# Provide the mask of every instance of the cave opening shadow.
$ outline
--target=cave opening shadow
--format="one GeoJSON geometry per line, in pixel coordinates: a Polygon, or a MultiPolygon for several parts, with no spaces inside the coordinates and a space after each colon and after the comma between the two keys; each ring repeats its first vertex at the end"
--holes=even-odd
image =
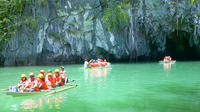
{"type": "Polygon", "coordinates": [[[196,45],[195,42],[192,36],[193,35],[189,33],[184,31],[178,31],[178,34],[177,31],[175,31],[169,35],[168,36],[166,39],[166,50],[165,55],[168,55],[172,57],[172,59],[176,60],[187,61],[200,60],[200,47],[199,43],[200,43],[199,39],[195,41],[199,41],[198,45],[197,43],[196,45]]]}

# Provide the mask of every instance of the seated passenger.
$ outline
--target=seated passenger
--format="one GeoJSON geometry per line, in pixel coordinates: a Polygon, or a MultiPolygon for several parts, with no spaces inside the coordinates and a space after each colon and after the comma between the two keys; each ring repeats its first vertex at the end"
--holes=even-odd
{"type": "Polygon", "coordinates": [[[49,79],[48,78],[48,74],[51,73],[52,75],[52,70],[49,69],[46,75],[45,76],[45,80],[49,79]]]}
{"type": "Polygon", "coordinates": [[[46,76],[47,76],[45,81],[48,89],[54,88],[55,87],[55,83],[53,78],[53,74],[49,72],[46,76]]]}
{"type": "Polygon", "coordinates": [[[163,61],[171,61],[171,57],[169,56],[165,56],[163,61]]]}
{"type": "Polygon", "coordinates": [[[43,74],[39,74],[38,87],[40,89],[47,90],[48,88],[44,78],[44,75],[43,74]]]}
{"type": "Polygon", "coordinates": [[[63,86],[64,84],[61,80],[61,75],[59,73],[59,69],[55,69],[54,73],[55,71],[54,79],[56,87],[57,86],[63,86]]]}
{"type": "Polygon", "coordinates": [[[108,64],[106,59],[104,59],[104,66],[108,66],[106,65],[108,64]]]}
{"type": "Polygon", "coordinates": [[[34,76],[34,73],[30,73],[29,75],[30,79],[29,78],[26,84],[26,85],[25,89],[26,87],[28,91],[39,91],[38,85],[38,81],[37,80],[34,76]]]}
{"type": "Polygon", "coordinates": [[[18,84],[18,88],[19,92],[24,92],[25,88],[25,85],[28,80],[27,79],[25,74],[22,74],[21,77],[21,79],[19,83],[18,84]]]}
{"type": "Polygon", "coordinates": [[[45,71],[44,70],[40,70],[40,74],[42,74],[45,80],[45,71]]]}

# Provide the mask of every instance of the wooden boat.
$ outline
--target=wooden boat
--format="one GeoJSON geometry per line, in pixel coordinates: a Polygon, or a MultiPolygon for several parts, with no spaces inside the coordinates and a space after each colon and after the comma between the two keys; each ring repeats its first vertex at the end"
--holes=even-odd
{"type": "Polygon", "coordinates": [[[173,60],[169,61],[159,61],[160,64],[168,64],[166,63],[172,64],[176,63],[176,60],[173,60]]]}
{"type": "Polygon", "coordinates": [[[111,63],[107,62],[107,65],[103,66],[94,66],[84,65],[84,68],[87,68],[92,69],[90,68],[96,69],[94,68],[99,69],[109,67],[111,66],[111,63]]]}
{"type": "Polygon", "coordinates": [[[79,86],[76,84],[66,84],[66,85],[51,89],[52,90],[44,90],[37,92],[10,92],[7,90],[9,89],[2,91],[8,95],[10,95],[14,97],[23,96],[38,95],[48,95],[56,93],[70,89],[79,86]]]}

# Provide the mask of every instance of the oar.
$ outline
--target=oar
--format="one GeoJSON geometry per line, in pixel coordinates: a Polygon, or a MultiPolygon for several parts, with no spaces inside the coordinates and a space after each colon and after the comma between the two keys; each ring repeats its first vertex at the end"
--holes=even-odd
{"type": "Polygon", "coordinates": [[[9,89],[7,89],[0,89],[0,91],[5,91],[9,89]]]}
{"type": "Polygon", "coordinates": [[[70,80],[72,81],[68,81],[67,83],[74,82],[76,80],[70,80]]]}
{"type": "Polygon", "coordinates": [[[66,87],[62,89],[58,90],[54,90],[45,94],[45,95],[49,95],[55,93],[69,89],[73,88],[79,85],[75,84],[74,85],[70,87],[66,87]]]}

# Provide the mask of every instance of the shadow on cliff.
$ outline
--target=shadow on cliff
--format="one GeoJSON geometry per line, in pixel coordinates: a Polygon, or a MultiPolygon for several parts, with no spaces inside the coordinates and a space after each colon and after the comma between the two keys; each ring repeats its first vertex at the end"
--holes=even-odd
{"type": "Polygon", "coordinates": [[[181,31],[176,31],[172,33],[168,36],[168,37],[166,41],[166,50],[165,55],[169,55],[172,56],[173,59],[178,60],[185,61],[196,60],[200,60],[200,47],[198,45],[198,41],[200,40],[193,40],[193,37],[191,37],[191,34],[187,32],[181,31]]]}

